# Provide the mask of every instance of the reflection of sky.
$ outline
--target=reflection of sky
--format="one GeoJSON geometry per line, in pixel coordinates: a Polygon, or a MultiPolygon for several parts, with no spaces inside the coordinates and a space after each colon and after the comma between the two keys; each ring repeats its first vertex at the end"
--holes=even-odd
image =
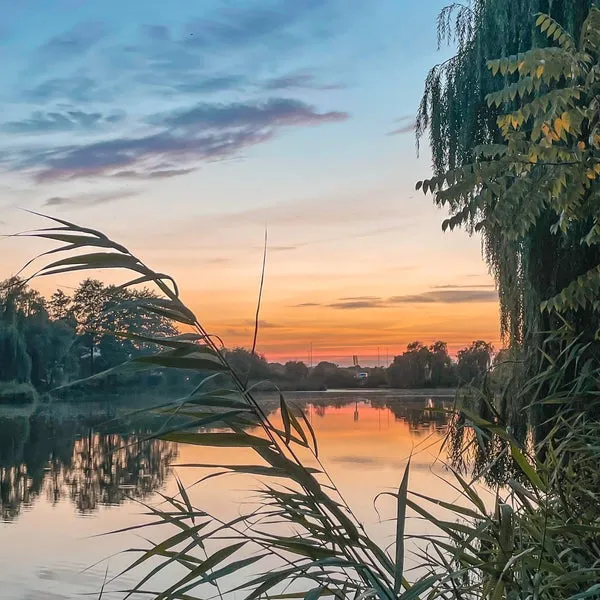
{"type": "MultiPolygon", "coordinates": [[[[392,541],[393,525],[387,520],[395,514],[394,501],[384,497],[376,503],[382,522],[373,506],[374,497],[381,491],[397,490],[408,456],[412,454],[410,485],[412,491],[451,501],[457,497],[456,492],[442,482],[441,477],[447,477],[442,460],[437,460],[443,433],[424,412],[420,417],[418,408],[426,406],[426,399],[388,398],[394,409],[371,407],[364,394],[358,404],[358,419],[354,419],[357,404],[350,393],[346,398],[333,397],[336,406],[329,403],[321,417],[313,409],[308,412],[319,442],[320,455],[333,479],[361,522],[381,545],[386,546],[392,541]]],[[[0,570],[3,580],[3,600],[21,600],[24,592],[29,600],[64,600],[82,592],[97,592],[104,576],[104,563],[81,575],[81,569],[129,546],[144,546],[145,542],[133,534],[95,538],[91,539],[92,535],[138,524],[143,521],[143,507],[127,502],[119,506],[100,506],[94,514],[82,518],[67,497],[56,503],[42,496],[32,507],[23,510],[16,521],[0,524],[0,570]]],[[[251,507],[248,490],[257,489],[257,477],[235,475],[213,479],[190,488],[190,496],[196,506],[223,517],[232,517],[251,507]]],[[[255,460],[251,453],[240,449],[204,448],[180,445],[177,463],[249,464],[255,460]]],[[[181,467],[176,470],[186,486],[190,486],[211,471],[181,467]]],[[[110,573],[115,573],[130,557],[114,557],[109,560],[110,573]]],[[[409,519],[408,532],[423,533],[423,524],[415,519],[409,519]]],[[[166,485],[166,493],[176,494],[175,482],[171,478],[166,485]]],[[[375,404],[380,403],[382,394],[368,394],[375,404]]],[[[141,535],[159,536],[167,533],[144,531],[141,535]]],[[[434,400],[438,408],[451,398],[434,400]]],[[[292,402],[301,400],[302,394],[290,397],[292,402]]],[[[120,585],[130,585],[133,580],[125,580],[120,585]]],[[[323,404],[331,401],[326,393],[323,404]]]]}
{"type": "MultiPolygon", "coordinates": [[[[375,356],[378,344],[393,353],[413,339],[447,339],[453,350],[477,338],[497,340],[497,305],[489,278],[480,258],[480,243],[461,233],[441,234],[442,213],[413,189],[415,181],[428,175],[430,163],[426,146],[417,160],[411,130],[427,68],[449,54],[435,51],[435,16],[446,0],[420,3],[403,0],[373,0],[368,7],[356,0],[241,0],[96,2],[31,0],[11,5],[0,32],[0,49],[3,58],[1,186],[2,233],[32,226],[36,221],[14,209],[18,206],[52,213],[101,228],[128,244],[158,269],[173,273],[180,280],[184,294],[210,330],[221,334],[229,345],[248,344],[265,224],[269,229],[270,247],[260,348],[271,357],[305,358],[311,341],[315,357],[375,356]]],[[[34,249],[30,246],[4,241],[1,266],[5,274],[15,270],[34,249]]],[[[39,285],[74,284],[66,277],[39,285]]]]}

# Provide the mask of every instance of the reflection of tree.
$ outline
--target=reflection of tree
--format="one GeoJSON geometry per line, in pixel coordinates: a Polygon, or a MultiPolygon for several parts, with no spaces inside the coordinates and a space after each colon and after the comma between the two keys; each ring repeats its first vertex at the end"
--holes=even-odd
{"type": "Polygon", "coordinates": [[[408,400],[394,398],[393,400],[387,402],[387,405],[394,416],[397,420],[401,420],[407,423],[410,431],[416,434],[432,429],[435,430],[443,430],[447,425],[448,420],[447,413],[443,410],[448,408],[442,399],[429,398],[417,401],[413,399],[408,400]]]}
{"type": "Polygon", "coordinates": [[[313,405],[315,412],[316,415],[320,417],[324,417],[326,413],[326,408],[328,406],[324,403],[315,403],[313,405]]]}
{"type": "Polygon", "coordinates": [[[138,436],[123,436],[116,434],[103,435],[95,433],[87,437],[76,440],[73,447],[73,454],[70,466],[62,466],[62,486],[69,491],[69,496],[80,512],[91,512],[101,505],[121,504],[126,497],[143,498],[161,486],[169,472],[169,465],[177,456],[176,444],[159,440],[141,440],[138,436]]]}
{"type": "Polygon", "coordinates": [[[135,430],[123,422],[113,421],[110,432],[91,432],[89,419],[73,418],[61,418],[47,414],[13,418],[0,418],[0,519],[10,520],[17,517],[22,507],[31,505],[42,492],[52,504],[68,497],[82,513],[92,511],[102,504],[119,504],[129,497],[142,498],[161,486],[169,473],[169,466],[177,455],[177,445],[166,441],[145,439],[150,432],[148,428],[135,430]],[[82,437],[84,431],[90,432],[82,437]]]}
{"type": "Polygon", "coordinates": [[[379,395],[370,399],[364,398],[357,399],[353,394],[343,396],[333,395],[319,398],[311,403],[317,416],[322,417],[326,415],[326,407],[331,406],[338,408],[350,404],[355,405],[354,417],[356,421],[358,402],[368,401],[374,410],[389,410],[394,416],[396,420],[406,422],[411,432],[417,435],[433,430],[441,430],[446,428],[448,422],[447,413],[443,410],[450,408],[442,398],[428,397],[430,398],[399,397],[395,395],[379,395]]]}

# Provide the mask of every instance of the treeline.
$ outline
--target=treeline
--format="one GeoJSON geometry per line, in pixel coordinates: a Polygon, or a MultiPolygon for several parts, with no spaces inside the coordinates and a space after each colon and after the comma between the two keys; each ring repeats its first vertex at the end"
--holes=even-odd
{"type": "Polygon", "coordinates": [[[15,277],[0,283],[0,388],[12,390],[20,384],[28,384],[37,390],[46,390],[77,378],[86,377],[115,366],[129,359],[153,351],[152,345],[121,337],[124,333],[151,336],[176,334],[177,330],[170,321],[162,316],[143,310],[144,301],[154,297],[150,290],[133,290],[105,284],[95,279],[85,279],[70,295],[59,289],[47,299],[15,277]]]}
{"type": "MultiPolygon", "coordinates": [[[[272,381],[281,386],[293,389],[338,389],[363,387],[374,388],[388,387],[408,389],[431,388],[452,388],[458,385],[473,382],[480,382],[492,364],[494,348],[490,343],[479,340],[458,352],[456,361],[451,359],[445,342],[438,341],[427,347],[419,341],[408,344],[406,351],[395,357],[389,368],[377,367],[341,367],[334,363],[326,361],[319,362],[315,367],[309,368],[304,362],[290,361],[284,364],[268,362],[263,356],[254,355],[243,349],[236,349],[227,353],[228,359],[232,366],[243,378],[253,382],[264,381],[272,381]]],[[[501,352],[496,359],[503,357],[501,352]]]]}
{"type": "MultiPolygon", "coordinates": [[[[153,345],[123,336],[133,334],[149,337],[175,335],[179,332],[171,321],[163,316],[144,309],[146,302],[155,297],[151,291],[130,289],[104,284],[98,280],[86,279],[70,294],[58,289],[47,299],[18,279],[13,278],[0,282],[0,402],[3,396],[14,399],[23,393],[23,387],[44,391],[74,380],[96,374],[153,351],[153,345]]],[[[405,352],[395,357],[390,367],[341,367],[333,362],[323,361],[310,369],[304,362],[270,363],[264,357],[240,348],[227,351],[228,360],[241,378],[252,382],[271,381],[283,389],[314,390],[338,388],[383,387],[414,389],[423,388],[449,388],[465,382],[478,381],[489,370],[494,348],[484,341],[477,341],[458,352],[456,362],[449,356],[446,342],[438,341],[428,347],[417,341],[409,344],[405,352]]],[[[170,371],[165,374],[150,373],[132,376],[116,376],[96,384],[103,391],[113,391],[124,383],[133,383],[143,386],[169,379],[168,384],[175,384],[182,378],[180,373],[170,371]]]]}

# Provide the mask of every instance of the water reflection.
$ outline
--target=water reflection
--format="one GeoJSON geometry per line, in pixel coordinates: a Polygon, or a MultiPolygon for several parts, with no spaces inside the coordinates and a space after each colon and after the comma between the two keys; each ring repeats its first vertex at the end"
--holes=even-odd
{"type": "Polygon", "coordinates": [[[169,442],[145,439],[152,429],[147,424],[134,426],[116,418],[104,427],[106,415],[93,414],[84,416],[65,410],[57,411],[48,409],[28,415],[15,416],[5,412],[0,418],[0,519],[14,520],[24,507],[31,507],[42,494],[53,505],[68,498],[81,514],[93,512],[101,505],[121,504],[127,497],[143,498],[159,488],[168,476],[170,465],[177,456],[177,445],[169,442]],[[92,427],[100,427],[96,432],[92,427]]]}
{"type": "MultiPolygon", "coordinates": [[[[7,521],[16,519],[24,507],[29,508],[42,496],[51,506],[68,499],[80,514],[90,514],[102,505],[119,505],[128,497],[144,498],[162,486],[178,453],[176,444],[146,437],[160,426],[160,417],[147,415],[130,420],[115,417],[115,406],[109,404],[101,408],[61,405],[46,407],[28,414],[4,410],[0,415],[0,519],[7,521]]],[[[361,412],[366,416],[366,411],[377,411],[380,429],[392,420],[406,423],[412,437],[424,436],[443,430],[447,422],[445,410],[451,407],[450,398],[401,396],[397,394],[373,393],[360,396],[354,393],[289,394],[289,401],[306,408],[311,419],[322,419],[326,416],[328,407],[349,410],[356,427],[363,427],[361,412]]],[[[261,399],[266,412],[272,412],[278,404],[278,396],[266,395],[261,399]]]]}
{"type": "Polygon", "coordinates": [[[447,396],[426,396],[422,397],[408,396],[400,396],[396,394],[374,393],[364,397],[358,397],[354,394],[320,394],[318,398],[308,400],[311,411],[316,417],[325,418],[328,406],[338,409],[350,405],[354,406],[353,417],[354,422],[359,422],[361,407],[369,407],[386,413],[386,419],[391,414],[395,420],[405,422],[408,426],[411,434],[420,435],[444,430],[448,424],[447,411],[452,408],[452,398],[447,396]]]}
{"type": "MultiPolygon", "coordinates": [[[[170,474],[169,464],[227,463],[247,464],[248,449],[228,449],[140,440],[163,424],[164,416],[126,418],[134,401],[124,399],[101,406],[56,404],[28,415],[23,409],[0,407],[0,599],[5,600],[65,600],[86,595],[97,598],[106,574],[104,559],[110,555],[110,576],[119,572],[130,562],[131,555],[117,555],[122,549],[139,546],[138,531],[115,536],[98,536],[105,532],[136,526],[145,521],[142,507],[123,501],[129,495],[141,498],[162,486],[165,494],[177,495],[177,484],[170,474]],[[97,510],[106,504],[120,505],[109,510],[97,510]]],[[[440,485],[444,466],[437,460],[444,433],[445,415],[442,409],[452,407],[452,397],[414,397],[396,391],[362,391],[285,394],[289,402],[305,408],[317,434],[320,458],[359,519],[381,546],[386,547],[394,533],[390,520],[397,510],[394,501],[378,503],[379,514],[373,509],[373,500],[380,491],[398,489],[408,456],[412,456],[410,490],[453,502],[457,493],[440,485]]],[[[200,477],[198,469],[174,467],[182,483],[189,489],[192,504],[231,519],[239,514],[241,504],[251,499],[258,480],[253,476],[213,478],[204,485],[194,485],[200,477]]],[[[277,393],[260,397],[263,409],[271,414],[280,403],[277,393]]],[[[423,534],[421,521],[414,519],[407,524],[408,533],[423,534]]],[[[114,584],[120,589],[131,587],[137,582],[134,576],[114,584]]],[[[158,588],[167,589],[173,582],[168,574],[158,588]]],[[[104,594],[105,598],[122,599],[126,594],[104,594]]],[[[145,498],[150,505],[159,503],[157,496],[145,498]]]]}

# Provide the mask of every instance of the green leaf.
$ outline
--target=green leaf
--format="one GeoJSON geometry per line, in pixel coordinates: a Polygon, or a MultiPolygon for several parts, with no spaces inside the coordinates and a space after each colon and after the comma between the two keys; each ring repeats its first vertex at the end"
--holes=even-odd
{"type": "Polygon", "coordinates": [[[394,591],[397,595],[401,589],[404,573],[404,533],[406,518],[406,513],[409,473],[410,467],[410,458],[404,472],[403,478],[400,485],[397,497],[396,535],[396,553],[395,562],[394,585],[394,591]]]}
{"type": "Polygon", "coordinates": [[[137,357],[133,360],[138,363],[155,365],[161,367],[203,371],[228,371],[228,367],[216,359],[214,355],[201,352],[194,352],[189,354],[179,355],[172,353],[163,353],[154,355],[137,357]]]}
{"type": "Polygon", "coordinates": [[[520,450],[515,444],[511,444],[511,455],[519,467],[537,491],[545,491],[546,487],[541,478],[520,450]]]}
{"type": "Polygon", "coordinates": [[[203,446],[230,447],[244,447],[263,448],[272,445],[269,440],[252,435],[241,433],[210,433],[174,432],[161,436],[161,439],[174,442],[203,446]]]}

